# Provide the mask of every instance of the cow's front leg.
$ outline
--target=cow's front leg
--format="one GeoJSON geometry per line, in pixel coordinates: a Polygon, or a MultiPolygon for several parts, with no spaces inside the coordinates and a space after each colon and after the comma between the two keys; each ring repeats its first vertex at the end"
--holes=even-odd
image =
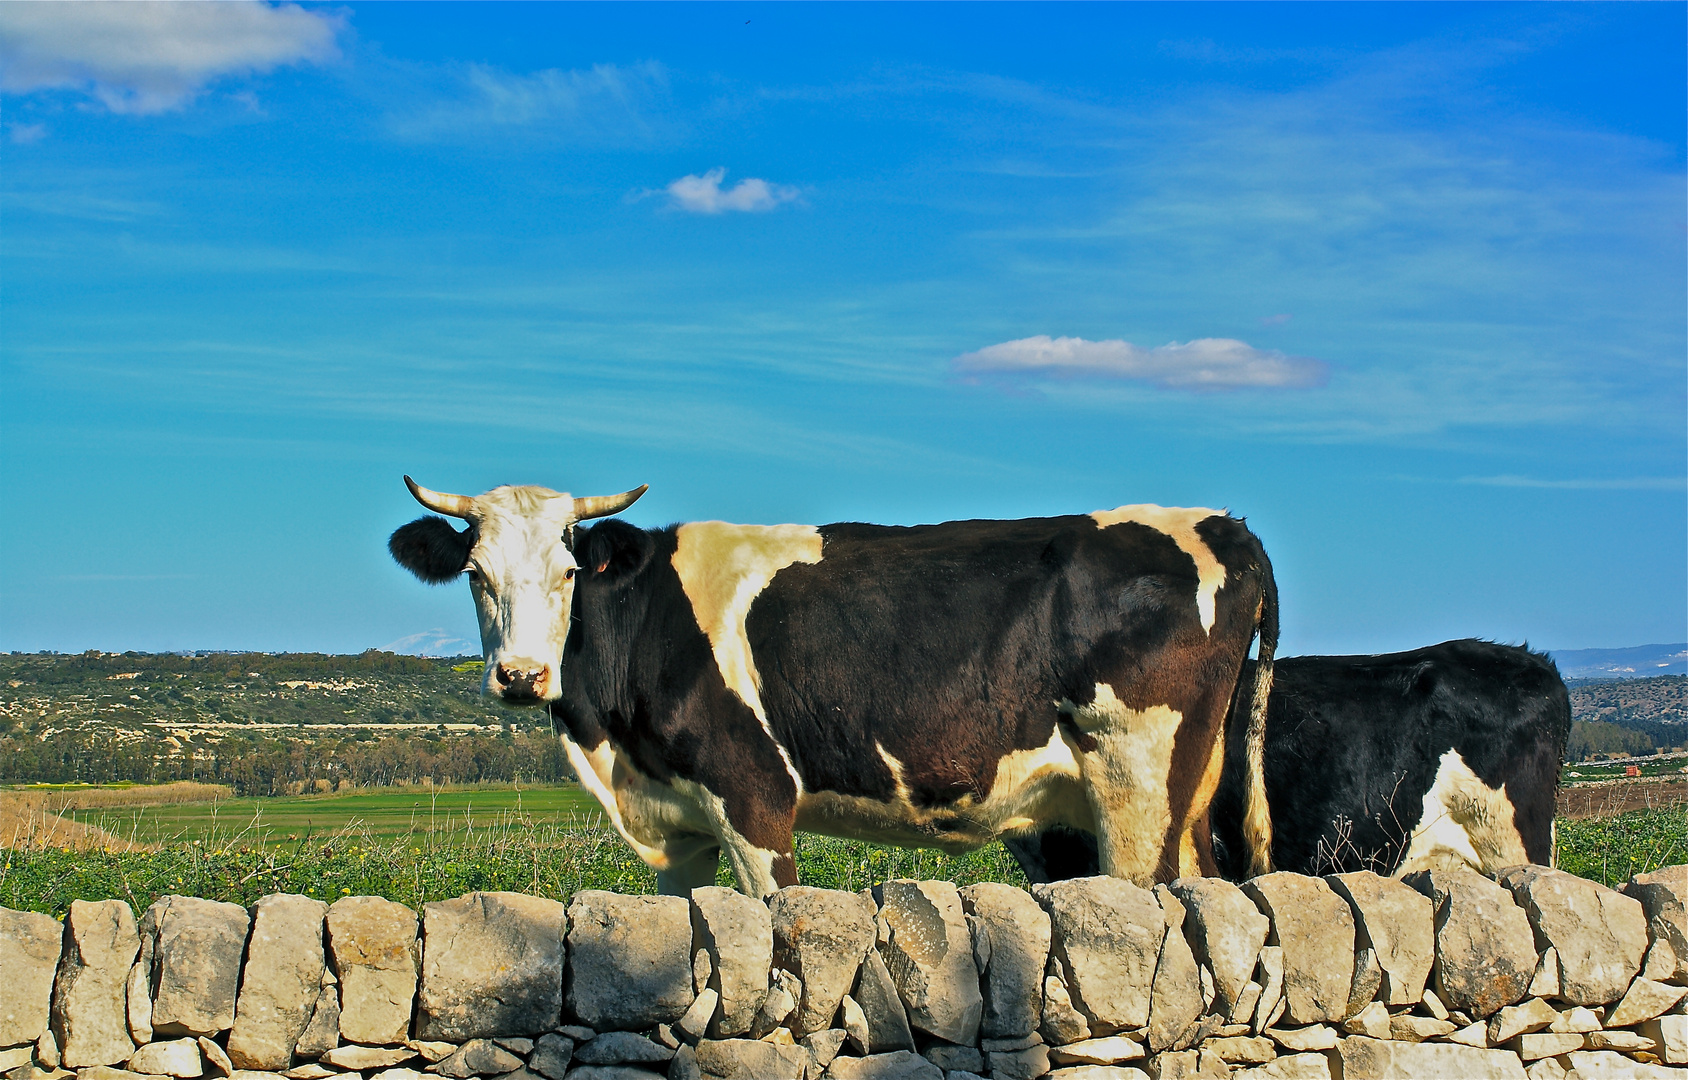
{"type": "Polygon", "coordinates": [[[795,799],[782,807],[775,798],[761,803],[735,803],[739,810],[736,814],[724,799],[702,784],[682,780],[711,823],[743,893],[760,898],[797,883],[794,856],[795,799]]]}
{"type": "Polygon", "coordinates": [[[657,871],[658,892],[662,895],[690,896],[692,889],[715,884],[721,851],[713,837],[688,837],[682,842],[670,843],[668,851],[668,866],[657,871]]]}

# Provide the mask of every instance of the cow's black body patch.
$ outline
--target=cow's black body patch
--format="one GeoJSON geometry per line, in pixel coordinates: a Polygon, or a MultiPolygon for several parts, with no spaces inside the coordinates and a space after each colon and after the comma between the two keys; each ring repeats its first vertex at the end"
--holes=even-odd
{"type": "MultiPolygon", "coordinates": [[[[1524,649],[1475,640],[1458,640],[1412,651],[1374,656],[1315,656],[1278,658],[1267,713],[1264,780],[1272,815],[1276,869],[1314,875],[1365,869],[1387,874],[1399,867],[1444,754],[1451,748],[1487,787],[1504,790],[1529,860],[1548,865],[1552,858],[1552,824],[1561,760],[1570,725],[1569,695],[1551,659],[1524,649]]],[[[1246,874],[1247,856],[1240,830],[1246,780],[1234,714],[1226,767],[1211,809],[1215,859],[1223,875],[1236,879],[1246,874]]],[[[1095,838],[1069,830],[1050,830],[1037,839],[1010,845],[1036,881],[1097,873],[1095,838]]]]}

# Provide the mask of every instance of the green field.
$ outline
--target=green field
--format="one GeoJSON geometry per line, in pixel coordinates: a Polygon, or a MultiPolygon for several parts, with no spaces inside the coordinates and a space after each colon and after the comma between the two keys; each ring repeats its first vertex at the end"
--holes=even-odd
{"type": "Polygon", "coordinates": [[[231,798],[218,801],[129,808],[71,811],[63,815],[100,828],[121,838],[148,845],[197,841],[219,845],[289,845],[351,832],[379,840],[422,834],[500,828],[515,821],[526,827],[595,826],[603,816],[597,801],[577,785],[513,788],[507,785],[432,789],[420,786],[363,790],[342,794],[265,798],[231,798]]]}

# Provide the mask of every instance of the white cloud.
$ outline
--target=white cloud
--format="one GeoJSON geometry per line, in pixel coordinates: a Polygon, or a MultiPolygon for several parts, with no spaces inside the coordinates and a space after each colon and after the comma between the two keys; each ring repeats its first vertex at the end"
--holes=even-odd
{"type": "Polygon", "coordinates": [[[1469,476],[1460,478],[1457,483],[1474,485],[1504,487],[1573,490],[1653,490],[1680,491],[1688,489],[1688,478],[1672,477],[1636,477],[1605,479],[1540,479],[1520,475],[1505,474],[1492,476],[1469,476]]]}
{"type": "Polygon", "coordinates": [[[1329,372],[1322,361],[1253,347],[1236,339],[1206,338],[1148,348],[1117,339],[1092,342],[1081,338],[1039,335],[994,345],[954,358],[953,369],[963,374],[1018,375],[1040,374],[1065,378],[1109,378],[1142,381],[1161,388],[1200,391],[1232,390],[1246,388],[1296,388],[1322,386],[1329,372]]]}
{"type": "Polygon", "coordinates": [[[526,138],[538,130],[563,135],[577,141],[618,144],[650,139],[662,125],[654,117],[659,99],[666,93],[666,71],[659,63],[647,62],[627,66],[600,64],[584,69],[544,69],[523,75],[485,64],[453,65],[444,70],[445,84],[435,87],[427,77],[415,90],[421,105],[400,110],[391,121],[396,134],[413,140],[481,136],[497,130],[521,130],[526,138]]]}
{"type": "Polygon", "coordinates": [[[688,175],[671,182],[666,188],[673,206],[693,213],[718,214],[728,211],[765,212],[798,198],[800,193],[795,187],[773,184],[758,178],[746,178],[725,191],[721,186],[727,170],[719,166],[700,176],[688,175]]]}
{"type": "Polygon", "coordinates": [[[244,0],[209,3],[185,2],[113,2],[104,0],[82,3],[0,3],[0,89],[13,94],[63,88],[91,95],[114,113],[150,114],[180,108],[193,100],[210,82],[227,75],[267,71],[282,65],[330,60],[337,55],[336,36],[343,23],[340,17],[311,12],[289,3],[277,6],[244,0]]]}

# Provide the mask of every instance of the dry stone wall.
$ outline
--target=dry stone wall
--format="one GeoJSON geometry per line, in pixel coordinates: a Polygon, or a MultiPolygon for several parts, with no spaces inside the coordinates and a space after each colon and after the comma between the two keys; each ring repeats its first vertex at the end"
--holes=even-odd
{"type": "Polygon", "coordinates": [[[1362,872],[1316,878],[1276,872],[1241,884],[1189,878],[1150,890],[1102,877],[1032,887],[898,881],[858,894],[792,886],[763,902],[712,886],[683,899],[582,891],[567,902],[510,893],[477,893],[412,910],[382,898],[266,896],[250,909],[189,897],[165,896],[136,919],[123,901],[73,902],[65,920],[0,909],[0,1071],[7,1080],[421,1080],[501,1077],[507,1080],[1027,1080],[1482,1078],[1688,1077],[1688,866],[1640,875],[1618,892],[1556,870],[1529,865],[1488,878],[1466,871],[1432,871],[1397,881],[1362,872]]]}

